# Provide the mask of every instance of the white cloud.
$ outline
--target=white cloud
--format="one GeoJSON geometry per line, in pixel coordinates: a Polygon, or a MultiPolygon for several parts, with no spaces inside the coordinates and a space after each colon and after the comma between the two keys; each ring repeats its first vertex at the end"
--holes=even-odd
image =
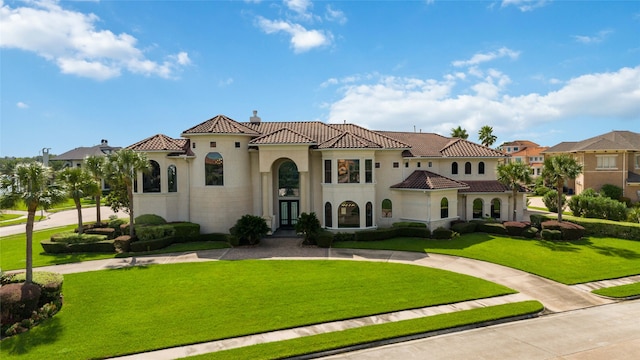
{"type": "Polygon", "coordinates": [[[166,61],[161,63],[147,59],[142,50],[137,47],[137,38],[125,33],[115,34],[109,30],[96,29],[96,24],[101,20],[94,14],[87,14],[62,8],[57,0],[37,0],[26,2],[25,6],[13,8],[1,2],[0,15],[0,47],[19,49],[34,53],[57,64],[63,73],[102,80],[120,76],[123,70],[150,76],[172,77],[179,66],[191,63],[186,52],[168,56],[166,61]]]}
{"type": "Polygon", "coordinates": [[[20,102],[16,103],[16,106],[21,109],[25,109],[29,108],[29,105],[23,102],[20,102]]]}
{"type": "Polygon", "coordinates": [[[513,60],[517,59],[521,53],[505,47],[502,47],[497,51],[485,53],[478,53],[473,55],[470,59],[466,60],[457,60],[452,62],[452,65],[456,67],[471,66],[477,65],[486,62],[492,61],[496,59],[507,57],[513,60]]]}
{"type": "Polygon", "coordinates": [[[325,18],[329,21],[336,22],[342,25],[346,23],[347,22],[347,18],[343,11],[339,10],[336,10],[331,7],[331,5],[327,5],[326,8],[325,18]]]}
{"type": "Polygon", "coordinates": [[[292,47],[296,53],[305,52],[314,48],[320,47],[328,45],[332,42],[333,37],[331,33],[318,30],[308,30],[301,25],[284,21],[273,21],[262,17],[258,17],[258,25],[265,33],[269,34],[283,32],[287,34],[291,37],[290,42],[292,47]]]}
{"type": "Polygon", "coordinates": [[[516,6],[520,11],[524,12],[531,11],[537,8],[542,7],[549,3],[549,0],[503,0],[501,6],[501,7],[516,6]]]}
{"type": "Polygon", "coordinates": [[[516,96],[498,94],[510,80],[507,76],[494,70],[488,71],[488,76],[469,86],[469,94],[457,95],[453,93],[454,87],[459,86],[463,78],[454,74],[446,76],[441,80],[389,77],[379,76],[371,82],[362,80],[358,83],[347,84],[334,80],[340,84],[341,98],[329,106],[328,122],[341,123],[345,118],[348,122],[360,124],[372,129],[413,131],[413,126],[446,135],[450,134],[450,129],[460,125],[471,134],[476,133],[483,124],[493,126],[495,130],[513,133],[527,130],[533,124],[537,125],[577,117],[606,120],[612,118],[640,120],[640,66],[633,68],[623,68],[614,72],[587,74],[569,80],[558,90],[543,94],[533,93],[516,96]]]}
{"type": "Polygon", "coordinates": [[[226,78],[228,79],[221,80],[218,82],[218,86],[221,87],[226,87],[230,85],[234,82],[234,79],[232,78],[226,78]]]}
{"type": "Polygon", "coordinates": [[[599,43],[605,40],[607,36],[613,32],[612,30],[603,30],[601,31],[600,31],[594,36],[574,35],[573,38],[578,42],[585,44],[599,43]]]}

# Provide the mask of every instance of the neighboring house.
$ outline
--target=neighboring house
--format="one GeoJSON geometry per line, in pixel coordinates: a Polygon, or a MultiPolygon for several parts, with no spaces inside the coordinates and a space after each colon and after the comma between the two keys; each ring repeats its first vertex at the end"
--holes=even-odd
{"type": "Polygon", "coordinates": [[[517,141],[506,142],[502,144],[498,147],[498,150],[502,151],[507,154],[517,153],[527,148],[533,148],[540,147],[540,145],[534,142],[526,140],[515,140],[517,141]]]}
{"type": "Polygon", "coordinates": [[[543,166],[544,158],[543,151],[549,149],[549,147],[533,146],[531,147],[526,147],[519,151],[511,153],[511,157],[508,161],[522,162],[528,165],[531,169],[531,173],[533,180],[541,175],[543,166]]]}
{"type": "Polygon", "coordinates": [[[584,167],[583,173],[576,179],[567,183],[568,189],[574,189],[576,194],[580,194],[584,189],[591,188],[599,192],[604,184],[610,184],[623,188],[623,195],[633,201],[640,201],[640,133],[628,131],[613,131],[578,142],[562,142],[542,152],[545,157],[561,154],[570,154],[580,162],[584,167]]]}
{"type": "MultiPolygon", "coordinates": [[[[255,111],[250,121],[241,123],[220,114],[184,131],[179,140],[159,134],[135,143],[127,148],[146,153],[150,161],[152,172],[138,175],[138,188],[134,196],[134,207],[138,214],[155,213],[170,221],[190,221],[200,224],[203,232],[227,232],[243,214],[263,216],[272,230],[294,227],[300,212],[315,212],[324,227],[335,232],[386,227],[397,221],[413,221],[425,223],[432,229],[442,226],[448,227],[453,220],[487,216],[508,220],[512,213],[511,191],[496,180],[496,166],[507,156],[501,152],[462,139],[445,137],[430,133],[415,133],[372,131],[353,124],[328,124],[320,122],[262,122],[255,111]]],[[[517,215],[522,218],[523,196],[518,198],[517,215]]]]}
{"type": "Polygon", "coordinates": [[[63,167],[78,167],[82,166],[83,162],[86,157],[91,155],[106,156],[120,149],[120,147],[113,147],[109,145],[107,139],[102,139],[100,144],[90,147],[79,147],[56,156],[50,159],[53,161],[65,161],[63,167]]]}

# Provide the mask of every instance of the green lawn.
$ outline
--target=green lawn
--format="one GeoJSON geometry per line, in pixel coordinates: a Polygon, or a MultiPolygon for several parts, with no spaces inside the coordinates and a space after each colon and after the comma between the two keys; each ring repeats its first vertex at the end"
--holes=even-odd
{"type": "MultiPolygon", "coordinates": [[[[47,208],[47,212],[55,212],[67,210],[75,209],[75,204],[72,198],[68,198],[68,199],[52,208],[48,209],[47,208]]],[[[95,207],[95,199],[83,198],[81,200],[81,206],[84,207],[91,207],[91,206],[95,207]]],[[[21,201],[15,206],[10,210],[19,210],[26,211],[27,209],[25,204],[21,201]]]]}
{"type": "Polygon", "coordinates": [[[3,340],[0,354],[2,359],[77,359],[102,358],[281,329],[400,310],[462,301],[512,293],[510,289],[481,279],[436,269],[395,263],[337,261],[243,260],[148,266],[64,275],[64,306],[56,316],[26,333],[3,340]]]}
{"type": "Polygon", "coordinates": [[[640,283],[634,283],[630,284],[612,287],[599,289],[592,291],[593,293],[605,296],[616,298],[621,298],[634,297],[640,295],[640,283]]]}
{"type": "MultiPolygon", "coordinates": [[[[10,226],[15,225],[22,224],[26,224],[27,222],[27,218],[26,216],[22,218],[14,218],[16,219],[14,220],[9,220],[0,222],[0,227],[10,226]]],[[[35,217],[35,221],[37,222],[47,218],[44,216],[36,215],[35,217]]],[[[22,215],[17,215],[17,217],[19,217],[22,215]]]]}
{"type": "Polygon", "coordinates": [[[635,241],[611,238],[590,237],[579,241],[569,242],[557,242],[529,239],[518,239],[482,233],[464,234],[453,240],[437,240],[410,238],[401,238],[372,242],[342,242],[334,243],[333,247],[350,248],[381,249],[437,253],[453,255],[487,261],[518,269],[535,274],[566,284],[574,284],[640,274],[640,241],[635,241]]]}
{"type": "Polygon", "coordinates": [[[18,218],[24,215],[19,214],[4,214],[0,213],[0,221],[2,222],[18,218]]]}

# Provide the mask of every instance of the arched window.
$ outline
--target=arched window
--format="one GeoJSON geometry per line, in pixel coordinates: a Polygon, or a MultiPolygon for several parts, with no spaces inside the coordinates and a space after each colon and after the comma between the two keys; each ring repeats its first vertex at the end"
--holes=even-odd
{"type": "Polygon", "coordinates": [[[448,204],[448,200],[445,196],[441,201],[441,218],[448,218],[449,211],[448,204]]]}
{"type": "Polygon", "coordinates": [[[483,209],[483,203],[482,199],[478,198],[476,198],[473,202],[473,216],[471,216],[475,219],[484,217],[483,216],[483,213],[482,215],[483,209]]]}
{"type": "Polygon", "coordinates": [[[282,163],[279,167],[278,172],[278,182],[279,196],[283,197],[286,196],[299,196],[299,173],[296,164],[292,161],[287,161],[282,163]]]}
{"type": "Polygon", "coordinates": [[[451,173],[454,174],[458,174],[458,164],[457,162],[453,162],[451,166],[451,173]]]}
{"type": "Polygon", "coordinates": [[[167,170],[168,172],[168,192],[177,192],[177,170],[175,165],[170,165],[167,170]]]}
{"type": "Polygon", "coordinates": [[[485,174],[485,166],[484,162],[480,162],[478,166],[478,173],[481,174],[485,174]]]}
{"type": "Polygon", "coordinates": [[[338,212],[338,228],[360,228],[360,220],[359,207],[355,202],[351,201],[344,201],[340,206],[338,212]]]}
{"type": "Polygon", "coordinates": [[[146,193],[161,192],[160,183],[161,178],[160,173],[160,167],[158,163],[154,160],[150,160],[150,171],[147,173],[143,173],[143,192],[146,193]]]}
{"type": "Polygon", "coordinates": [[[325,203],[324,211],[324,215],[325,227],[333,227],[332,222],[332,206],[330,202],[326,202],[328,203],[325,203]]]}
{"type": "Polygon", "coordinates": [[[382,202],[381,211],[382,217],[385,218],[391,218],[392,216],[392,201],[388,199],[384,199],[382,202]]]}
{"type": "Polygon", "coordinates": [[[501,206],[501,202],[498,198],[494,198],[491,202],[491,217],[496,219],[500,218],[500,214],[501,210],[500,211],[501,206]]]}
{"type": "Polygon", "coordinates": [[[205,158],[205,185],[224,185],[224,179],[223,158],[218,152],[212,152],[207,154],[205,158]]]}
{"type": "Polygon", "coordinates": [[[366,227],[372,227],[373,225],[373,207],[371,202],[367,202],[366,205],[366,227]]]}
{"type": "Polygon", "coordinates": [[[465,165],[465,174],[471,174],[472,172],[472,167],[470,162],[466,162],[465,165]]]}

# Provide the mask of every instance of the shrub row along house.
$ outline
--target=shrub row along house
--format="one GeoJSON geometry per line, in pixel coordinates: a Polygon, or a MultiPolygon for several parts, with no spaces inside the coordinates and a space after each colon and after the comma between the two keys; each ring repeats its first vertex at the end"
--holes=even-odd
{"type": "MultiPolygon", "coordinates": [[[[255,110],[249,122],[238,122],[223,115],[216,116],[184,131],[178,140],[159,133],[127,147],[146,154],[151,163],[151,173],[138,175],[134,206],[137,214],[150,213],[159,215],[170,221],[190,221],[200,224],[203,232],[227,232],[243,214],[262,216],[272,230],[294,227],[300,212],[315,212],[325,228],[336,231],[346,231],[386,227],[397,221],[413,221],[425,223],[432,229],[442,226],[448,227],[452,220],[486,217],[508,220],[513,211],[511,190],[496,180],[496,166],[508,156],[496,150],[458,138],[449,138],[431,133],[372,131],[353,124],[328,124],[320,122],[262,122],[255,110]]],[[[523,216],[524,193],[519,193],[516,208],[519,220],[523,216]]]]}

